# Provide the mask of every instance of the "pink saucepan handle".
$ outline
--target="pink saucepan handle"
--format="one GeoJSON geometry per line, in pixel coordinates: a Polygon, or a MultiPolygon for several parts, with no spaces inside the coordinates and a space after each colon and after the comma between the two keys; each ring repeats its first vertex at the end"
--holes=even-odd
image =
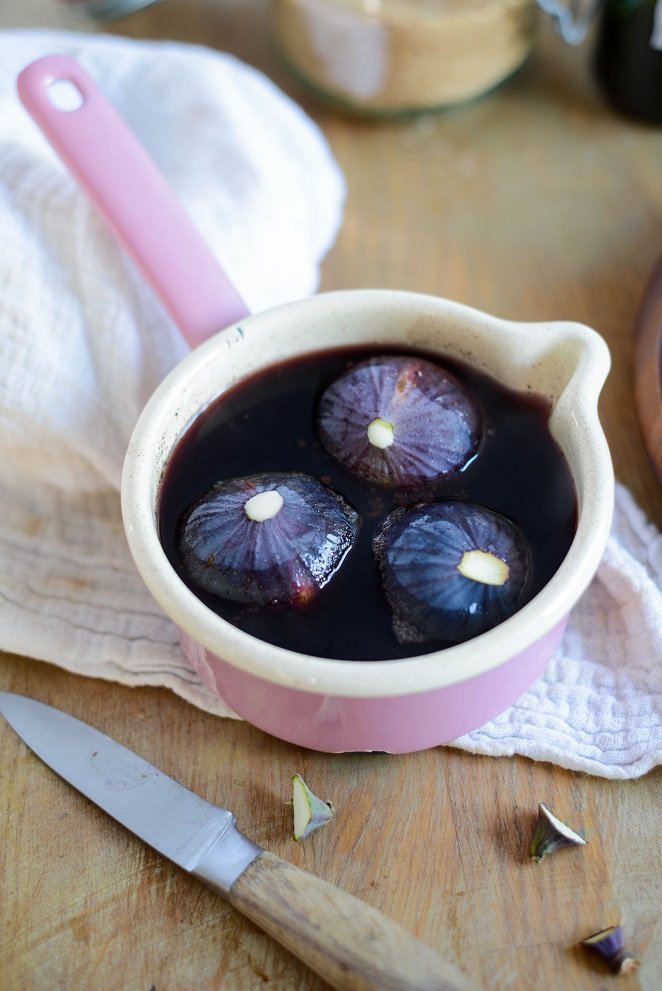
{"type": "Polygon", "coordinates": [[[57,55],[43,57],[27,66],[18,77],[18,92],[23,103],[68,168],[93,201],[114,233],[129,253],[163,302],[189,344],[194,347],[217,331],[245,317],[249,311],[171,189],[144,149],[101,91],[79,64],[69,57],[57,55]],[[54,83],[66,83],[74,92],[80,105],[75,109],[60,109],[52,97],[54,83]]]}

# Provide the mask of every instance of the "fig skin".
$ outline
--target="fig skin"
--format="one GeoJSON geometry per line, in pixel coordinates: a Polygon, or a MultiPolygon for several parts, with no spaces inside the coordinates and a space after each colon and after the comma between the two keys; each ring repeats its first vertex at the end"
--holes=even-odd
{"type": "Polygon", "coordinates": [[[290,472],[257,475],[218,482],[184,514],[180,523],[177,540],[184,570],[193,583],[206,591],[232,601],[259,605],[274,604],[305,605],[332,579],[355,541],[359,523],[358,514],[336,493],[317,479],[302,473],[290,472]],[[258,521],[250,518],[244,507],[250,499],[261,493],[275,491],[283,498],[281,508],[270,518],[258,521]]]}
{"type": "Polygon", "coordinates": [[[358,362],[327,388],[319,402],[317,420],[318,432],[324,446],[345,468],[362,479],[384,486],[410,489],[450,475],[462,469],[476,453],[482,434],[481,412],[476,401],[452,374],[432,361],[410,356],[382,356],[358,362]],[[377,446],[369,440],[368,431],[375,422],[379,423],[379,433],[384,438],[392,428],[392,442],[377,446]]]}
{"type": "Polygon", "coordinates": [[[529,568],[529,551],[527,542],[518,527],[502,515],[472,503],[445,501],[394,510],[385,520],[372,543],[381,574],[383,587],[393,613],[395,633],[402,642],[436,640],[451,644],[465,642],[504,621],[524,604],[529,568]],[[465,553],[479,551],[495,574],[508,575],[500,584],[491,584],[468,577],[464,572],[465,553]]]}

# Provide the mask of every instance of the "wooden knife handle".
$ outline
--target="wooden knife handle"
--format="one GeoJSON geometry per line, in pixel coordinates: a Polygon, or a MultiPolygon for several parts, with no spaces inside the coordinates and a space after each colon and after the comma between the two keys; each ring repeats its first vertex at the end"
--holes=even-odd
{"type": "Polygon", "coordinates": [[[232,885],[229,894],[231,904],[294,954],[337,991],[478,991],[477,987],[429,947],[396,923],[362,901],[267,852],[262,852],[232,885]]]}

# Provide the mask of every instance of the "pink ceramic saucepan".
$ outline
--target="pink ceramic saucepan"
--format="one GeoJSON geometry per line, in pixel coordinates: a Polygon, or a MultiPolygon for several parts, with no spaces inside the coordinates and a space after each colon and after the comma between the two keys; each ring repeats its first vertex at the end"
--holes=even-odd
{"type": "MultiPolygon", "coordinates": [[[[23,101],[161,296],[193,349],[153,394],[138,422],[126,456],[122,487],[122,506],[127,538],[137,567],[153,596],[181,630],[182,649],[205,684],[243,718],[277,737],[321,751],[414,751],[447,742],[484,724],[518,699],[541,673],[561,639],[569,613],[595,573],[607,539],[613,507],[613,476],[608,448],[597,418],[597,400],[609,368],[608,349],[599,335],[585,326],[566,322],[525,324],[508,322],[443,299],[408,292],[356,290],[323,294],[251,316],[148,158],[80,67],[65,57],[48,57],[28,66],[18,81],[23,101]],[[160,526],[162,490],[183,439],[219,398],[238,396],[245,382],[269,382],[268,370],[335,349],[359,348],[375,355],[421,353],[458,368],[467,366],[512,391],[542,396],[551,410],[547,426],[566,464],[576,499],[576,529],[555,572],[522,607],[490,629],[443,649],[407,647],[406,656],[367,660],[324,656],[315,628],[304,646],[277,645],[219,615],[208,597],[198,595],[165,553],[160,526]],[[57,109],[52,99],[54,84],[72,84],[79,97],[73,110],[57,109]]],[[[352,631],[364,634],[374,616],[363,604],[360,584],[342,621],[352,631]]],[[[212,476],[227,479],[223,448],[215,450],[212,476]]],[[[538,525],[552,545],[557,539],[553,521],[547,524],[541,509],[538,525]]],[[[481,448],[465,470],[467,485],[482,461],[481,448]]],[[[350,568],[353,550],[340,568],[350,568]]]]}

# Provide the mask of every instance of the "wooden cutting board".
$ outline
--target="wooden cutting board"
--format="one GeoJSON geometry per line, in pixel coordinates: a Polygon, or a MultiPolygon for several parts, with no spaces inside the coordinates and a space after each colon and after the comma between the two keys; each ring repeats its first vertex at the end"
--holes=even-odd
{"type": "Polygon", "coordinates": [[[662,257],[660,257],[648,283],[636,321],[634,365],[634,392],[640,424],[648,452],[661,485],[662,481],[662,257]]]}

